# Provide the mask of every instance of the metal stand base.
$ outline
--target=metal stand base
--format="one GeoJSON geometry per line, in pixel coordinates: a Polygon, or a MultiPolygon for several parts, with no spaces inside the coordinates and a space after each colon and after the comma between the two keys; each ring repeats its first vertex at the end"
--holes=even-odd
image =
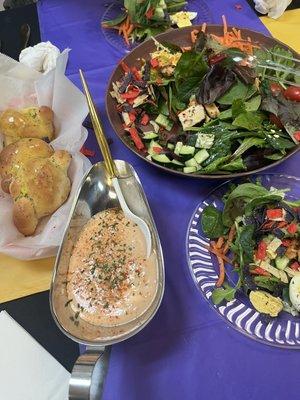
{"type": "Polygon", "coordinates": [[[101,400],[102,398],[105,377],[107,372],[110,353],[111,348],[109,347],[88,347],[85,353],[80,356],[77,360],[72,371],[69,387],[69,400],[101,400]]]}

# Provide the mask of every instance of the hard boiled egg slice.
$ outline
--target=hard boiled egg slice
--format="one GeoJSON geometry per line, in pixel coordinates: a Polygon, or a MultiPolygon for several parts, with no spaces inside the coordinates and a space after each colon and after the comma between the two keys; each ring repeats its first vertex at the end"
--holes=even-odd
{"type": "Polygon", "coordinates": [[[291,280],[289,286],[289,294],[291,302],[294,307],[297,311],[300,311],[300,274],[296,274],[291,280]]]}
{"type": "Polygon", "coordinates": [[[180,11],[172,15],[170,15],[171,23],[176,25],[180,28],[193,25],[192,24],[191,21],[197,17],[197,12],[180,11]]]}

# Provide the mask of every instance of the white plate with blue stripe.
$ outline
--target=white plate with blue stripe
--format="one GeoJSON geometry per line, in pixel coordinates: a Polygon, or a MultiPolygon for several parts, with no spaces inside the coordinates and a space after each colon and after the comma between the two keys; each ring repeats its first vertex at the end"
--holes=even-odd
{"type": "MultiPolygon", "coordinates": [[[[206,206],[211,204],[221,209],[223,204],[222,199],[223,195],[228,191],[228,186],[231,182],[225,182],[210,193],[206,199],[199,204],[193,214],[187,231],[186,246],[188,265],[194,282],[204,298],[215,311],[231,326],[240,332],[255,340],[274,346],[293,349],[300,349],[300,316],[294,316],[284,311],[276,318],[267,318],[255,310],[251,304],[247,296],[241,291],[237,292],[236,299],[227,303],[222,303],[218,305],[214,305],[211,298],[218,276],[219,268],[217,260],[215,256],[211,254],[207,248],[210,241],[204,234],[201,227],[201,215],[203,210],[206,206]]],[[[287,199],[296,200],[300,199],[300,178],[277,174],[269,174],[267,175],[260,175],[261,182],[265,187],[288,188],[291,190],[286,194],[287,199]]],[[[234,282],[237,278],[230,265],[225,264],[227,281],[234,282]]],[[[232,182],[237,183],[245,181],[240,179],[232,182]]]]}

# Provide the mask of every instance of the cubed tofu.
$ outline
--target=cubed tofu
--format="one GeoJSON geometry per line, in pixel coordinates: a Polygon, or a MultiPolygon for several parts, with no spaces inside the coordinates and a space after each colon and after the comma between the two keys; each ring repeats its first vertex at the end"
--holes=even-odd
{"type": "Polygon", "coordinates": [[[181,112],[178,116],[184,130],[193,126],[205,119],[205,111],[203,106],[198,104],[197,105],[193,105],[189,107],[185,110],[181,112]]]}
{"type": "Polygon", "coordinates": [[[279,248],[282,243],[282,242],[279,238],[275,237],[268,245],[267,247],[267,251],[273,252],[275,253],[278,248],[279,248]]]}

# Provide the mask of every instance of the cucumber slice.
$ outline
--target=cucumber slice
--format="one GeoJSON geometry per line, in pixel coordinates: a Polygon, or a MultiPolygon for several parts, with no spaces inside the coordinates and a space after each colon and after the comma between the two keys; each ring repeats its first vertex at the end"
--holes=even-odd
{"type": "Polygon", "coordinates": [[[179,155],[186,156],[193,156],[195,152],[195,148],[193,146],[183,145],[180,150],[179,155]]]}
{"type": "Polygon", "coordinates": [[[288,265],[290,261],[288,257],[284,256],[280,257],[277,257],[275,260],[276,267],[281,270],[284,270],[288,265]]]}
{"type": "Polygon", "coordinates": [[[171,163],[171,160],[164,154],[154,154],[156,155],[152,155],[152,160],[156,161],[158,163],[162,164],[171,163]]]}
{"type": "Polygon", "coordinates": [[[185,167],[183,168],[183,172],[189,174],[189,173],[193,173],[197,171],[197,168],[192,166],[193,167],[185,167]]]}
{"type": "Polygon", "coordinates": [[[204,161],[209,157],[209,152],[208,154],[207,150],[203,149],[199,151],[195,154],[194,158],[198,164],[200,164],[204,161]]]}
{"type": "Polygon", "coordinates": [[[180,151],[183,145],[183,143],[181,142],[177,142],[176,147],[175,145],[174,153],[179,156],[180,155],[180,151]]]}
{"type": "Polygon", "coordinates": [[[196,160],[194,159],[196,158],[192,158],[190,159],[185,162],[185,166],[188,167],[196,167],[197,169],[198,165],[198,164],[196,160]]]}
{"type": "Polygon", "coordinates": [[[174,150],[175,146],[174,144],[170,143],[167,144],[168,149],[173,150],[174,150]]]}
{"type": "Polygon", "coordinates": [[[168,167],[178,170],[182,170],[185,166],[184,164],[174,159],[171,161],[172,162],[168,164],[168,167]]]}
{"type": "Polygon", "coordinates": [[[157,155],[157,153],[153,151],[153,147],[156,147],[162,149],[162,145],[161,147],[160,144],[157,142],[153,140],[152,140],[149,145],[148,152],[151,156],[156,155],[157,155]]]}
{"type": "Polygon", "coordinates": [[[163,127],[167,130],[170,131],[172,129],[173,125],[173,123],[169,118],[162,114],[159,114],[157,118],[156,117],[155,122],[163,127]]]}
{"type": "Polygon", "coordinates": [[[142,140],[147,141],[148,141],[158,138],[158,135],[154,132],[148,132],[146,133],[145,133],[142,139],[142,140]]]}
{"type": "Polygon", "coordinates": [[[172,165],[173,164],[176,166],[180,167],[184,167],[184,164],[181,162],[177,160],[173,159],[172,161],[172,165]]]}

